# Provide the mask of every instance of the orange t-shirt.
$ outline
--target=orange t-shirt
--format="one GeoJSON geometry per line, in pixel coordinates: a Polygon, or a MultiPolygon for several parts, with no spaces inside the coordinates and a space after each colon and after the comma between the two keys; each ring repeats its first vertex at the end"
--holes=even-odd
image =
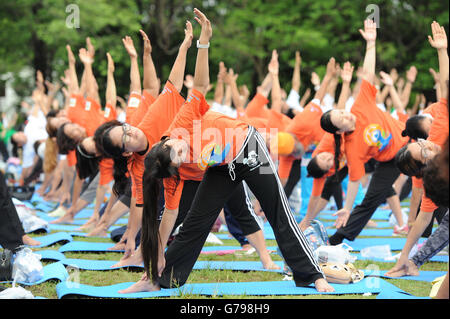
{"type": "MultiPolygon", "coordinates": [[[[291,121],[284,131],[286,131],[295,135],[297,139],[303,146],[306,151],[315,147],[321,140],[325,132],[320,125],[320,119],[322,115],[322,110],[320,106],[311,101],[306,106],[303,111],[297,114],[291,121]]],[[[291,168],[295,158],[291,156],[280,156],[278,171],[280,178],[288,178],[290,173],[291,168]]]]}
{"type": "MultiPolygon", "coordinates": [[[[168,80],[163,90],[156,100],[149,106],[147,111],[139,123],[136,127],[142,130],[146,136],[148,141],[148,149],[146,153],[142,155],[137,153],[133,153],[128,162],[128,170],[130,173],[132,184],[132,197],[136,198],[136,205],[143,205],[143,189],[142,180],[145,169],[145,158],[148,152],[154,144],[158,142],[171,123],[180,109],[184,102],[184,98],[179,93],[173,85],[168,80]]],[[[136,113],[141,111],[137,110],[136,113]]]]}
{"type": "Polygon", "coordinates": [[[375,100],[377,88],[363,79],[359,93],[352,107],[350,112],[356,116],[356,126],[353,132],[344,134],[346,155],[349,172],[349,180],[356,181],[363,177],[365,173],[364,164],[372,158],[381,162],[385,162],[393,159],[400,148],[404,146],[408,141],[408,137],[402,137],[401,132],[405,129],[405,124],[395,119],[378,108],[375,100]]]}
{"type": "Polygon", "coordinates": [[[269,102],[269,100],[261,94],[257,93],[251,101],[250,101],[245,109],[245,116],[249,118],[257,117],[260,118],[268,118],[269,116],[269,110],[265,107],[269,102]]]}
{"type": "Polygon", "coordinates": [[[164,185],[165,207],[168,209],[177,209],[183,188],[183,180],[201,180],[205,171],[209,166],[222,165],[232,161],[240,150],[247,135],[248,124],[243,121],[230,118],[220,113],[209,111],[209,106],[201,93],[193,89],[186,102],[181,109],[167,131],[163,136],[168,136],[172,138],[180,138],[186,141],[189,146],[189,152],[188,157],[184,163],[179,167],[180,180],[177,186],[175,177],[168,178],[164,179],[164,185]],[[212,160],[211,155],[215,152],[219,153],[218,157],[212,160]]]}
{"type": "MultiPolygon", "coordinates": [[[[67,118],[72,122],[76,123],[77,119],[78,110],[82,109],[83,108],[85,104],[85,100],[83,96],[81,95],[72,93],[70,97],[68,109],[67,107],[67,118]]],[[[72,167],[76,165],[76,154],[75,150],[72,150],[68,152],[66,159],[69,167],[72,167]]]]}
{"type": "MultiPolygon", "coordinates": [[[[439,102],[434,106],[434,117],[427,140],[432,142],[442,148],[446,141],[449,135],[449,118],[447,102],[446,98],[441,98],[439,102]]],[[[432,213],[433,211],[439,207],[433,203],[424,193],[422,197],[421,207],[420,210],[426,212],[432,213]]]]}
{"type": "MultiPolygon", "coordinates": [[[[318,154],[324,152],[332,153],[334,156],[335,152],[335,147],[334,134],[329,134],[331,133],[326,132],[318,145],[312,154],[312,158],[318,154]]],[[[320,196],[322,192],[327,177],[334,175],[335,171],[335,166],[333,166],[325,175],[320,178],[314,178],[313,182],[313,186],[311,196],[320,196]]],[[[339,162],[339,170],[346,165],[345,157],[345,144],[344,139],[341,135],[341,140],[339,162]]]]}

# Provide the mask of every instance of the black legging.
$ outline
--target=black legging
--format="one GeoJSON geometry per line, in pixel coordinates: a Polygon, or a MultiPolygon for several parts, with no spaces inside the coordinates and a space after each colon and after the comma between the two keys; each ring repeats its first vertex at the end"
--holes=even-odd
{"type": "Polygon", "coordinates": [[[18,249],[23,243],[22,237],[25,233],[10,195],[7,186],[5,182],[4,176],[0,171],[0,245],[4,248],[14,251],[18,249]]]}

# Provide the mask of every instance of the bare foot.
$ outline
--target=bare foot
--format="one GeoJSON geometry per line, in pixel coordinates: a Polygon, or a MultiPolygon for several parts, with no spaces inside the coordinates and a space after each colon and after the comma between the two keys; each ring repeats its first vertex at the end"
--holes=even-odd
{"type": "Polygon", "coordinates": [[[110,250],[125,250],[126,243],[122,242],[118,242],[118,243],[113,246],[113,247],[107,249],[110,250]]]}
{"type": "Polygon", "coordinates": [[[22,238],[23,243],[26,245],[33,246],[38,246],[42,244],[40,242],[35,240],[29,236],[28,235],[24,235],[22,238]]]}
{"type": "Polygon", "coordinates": [[[315,281],[315,287],[318,292],[333,292],[335,291],[333,287],[330,285],[329,284],[324,278],[320,278],[315,281]]]}
{"type": "Polygon", "coordinates": [[[393,277],[413,276],[417,276],[419,275],[419,271],[416,265],[410,260],[408,260],[408,263],[403,265],[400,269],[396,270],[395,269],[385,274],[386,276],[393,277]]]}
{"type": "Polygon", "coordinates": [[[142,292],[159,291],[160,289],[159,285],[154,284],[149,281],[151,280],[145,279],[141,279],[141,280],[137,282],[129,287],[125,289],[118,291],[118,293],[123,293],[123,294],[127,293],[142,292]]]}
{"type": "Polygon", "coordinates": [[[99,218],[91,217],[87,222],[77,229],[80,230],[84,230],[89,231],[93,230],[96,226],[99,218]]]}
{"type": "Polygon", "coordinates": [[[74,219],[72,215],[70,214],[65,214],[65,215],[55,220],[50,222],[50,224],[69,224],[73,223],[74,219]]]}
{"type": "Polygon", "coordinates": [[[103,224],[99,224],[92,230],[87,234],[87,236],[91,236],[106,237],[107,235],[107,229],[105,225],[103,224]]]}
{"type": "Polygon", "coordinates": [[[281,269],[280,267],[271,260],[271,261],[267,263],[263,263],[263,268],[267,270],[276,270],[281,269]]]}
{"type": "Polygon", "coordinates": [[[365,227],[372,228],[376,228],[378,226],[376,222],[372,220],[369,220],[366,225],[365,227]]]}
{"type": "Polygon", "coordinates": [[[143,265],[142,255],[139,253],[135,253],[130,256],[131,257],[125,258],[123,258],[117,263],[110,267],[112,268],[119,267],[132,266],[143,265]]]}

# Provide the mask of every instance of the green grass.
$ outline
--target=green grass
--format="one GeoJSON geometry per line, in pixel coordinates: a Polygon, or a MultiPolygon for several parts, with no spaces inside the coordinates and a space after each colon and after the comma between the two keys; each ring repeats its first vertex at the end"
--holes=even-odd
{"type": "MultiPolygon", "coordinates": [[[[244,272],[240,271],[203,269],[201,270],[194,270],[189,277],[187,283],[215,283],[238,282],[265,281],[280,281],[283,277],[280,273],[251,271],[244,272]]],[[[142,274],[142,271],[128,271],[124,269],[107,271],[85,271],[81,270],[79,274],[79,282],[82,284],[87,284],[95,286],[103,286],[116,284],[124,282],[135,282],[139,280],[142,274]]],[[[375,299],[375,295],[365,297],[361,295],[331,295],[289,296],[216,296],[210,297],[197,295],[188,293],[180,294],[181,295],[170,298],[197,299],[219,298],[246,299],[318,299],[375,299]]],[[[396,279],[388,279],[388,281],[403,290],[417,296],[428,296],[431,288],[431,284],[426,282],[396,279]]],[[[68,258],[99,260],[112,260],[117,261],[122,257],[122,253],[110,252],[102,253],[68,252],[64,254],[68,258]]],[[[35,296],[39,296],[47,298],[56,299],[56,285],[60,282],[56,281],[49,281],[38,285],[26,287],[35,296]]],[[[259,257],[255,254],[248,256],[238,256],[231,254],[220,256],[212,254],[201,254],[198,260],[233,261],[259,261],[259,257]]],[[[376,262],[364,260],[358,260],[354,263],[357,268],[362,270],[375,265],[381,270],[388,270],[393,267],[394,263],[390,263],[376,262]]],[[[422,266],[421,270],[445,271],[448,269],[446,263],[429,262],[422,266]]],[[[111,242],[110,238],[89,238],[77,237],[76,241],[101,242],[111,242]]],[[[225,246],[239,246],[238,242],[235,239],[223,240],[225,246]]],[[[276,246],[276,241],[272,240],[266,240],[266,246],[276,246]]],[[[50,247],[41,248],[43,249],[53,249],[57,250],[62,245],[57,244],[50,247]]],[[[282,259],[276,254],[272,254],[273,260],[277,261],[282,259]]],[[[49,262],[43,262],[44,266],[49,262]]],[[[37,251],[40,249],[33,249],[37,251]]]]}

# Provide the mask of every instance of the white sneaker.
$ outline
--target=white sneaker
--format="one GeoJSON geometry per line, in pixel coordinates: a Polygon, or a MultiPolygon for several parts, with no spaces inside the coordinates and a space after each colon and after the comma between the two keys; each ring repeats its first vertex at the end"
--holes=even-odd
{"type": "Polygon", "coordinates": [[[66,210],[61,206],[58,207],[58,208],[48,214],[49,216],[54,217],[61,217],[65,215],[66,214],[66,210]]]}

